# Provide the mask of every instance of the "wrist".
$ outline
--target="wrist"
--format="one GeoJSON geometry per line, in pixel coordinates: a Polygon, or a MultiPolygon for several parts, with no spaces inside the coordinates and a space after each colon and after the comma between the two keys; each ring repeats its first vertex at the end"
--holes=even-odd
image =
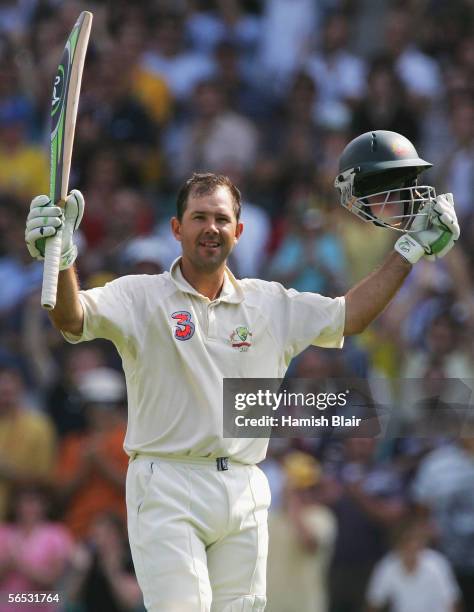
{"type": "Polygon", "coordinates": [[[403,234],[396,242],[393,249],[410,265],[414,264],[425,255],[425,251],[422,245],[408,234],[403,234]]]}
{"type": "Polygon", "coordinates": [[[78,252],[77,245],[73,244],[66,252],[61,255],[60,267],[60,271],[63,271],[71,267],[74,263],[77,257],[78,252]]]}

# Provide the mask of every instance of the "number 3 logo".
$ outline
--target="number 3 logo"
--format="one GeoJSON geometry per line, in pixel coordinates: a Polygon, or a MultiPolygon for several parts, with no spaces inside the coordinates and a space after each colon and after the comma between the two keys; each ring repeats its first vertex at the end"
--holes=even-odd
{"type": "Polygon", "coordinates": [[[177,311],[171,315],[173,319],[177,320],[177,322],[174,335],[176,339],[181,340],[186,340],[190,339],[193,335],[195,330],[195,326],[191,319],[191,314],[186,311],[177,311]]]}

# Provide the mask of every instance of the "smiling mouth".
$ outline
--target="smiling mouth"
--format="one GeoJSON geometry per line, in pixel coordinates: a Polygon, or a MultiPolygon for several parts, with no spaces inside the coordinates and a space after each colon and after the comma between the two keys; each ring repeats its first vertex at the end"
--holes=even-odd
{"type": "Polygon", "coordinates": [[[220,245],[220,243],[215,241],[201,241],[200,240],[199,245],[205,248],[213,249],[217,249],[220,245]]]}

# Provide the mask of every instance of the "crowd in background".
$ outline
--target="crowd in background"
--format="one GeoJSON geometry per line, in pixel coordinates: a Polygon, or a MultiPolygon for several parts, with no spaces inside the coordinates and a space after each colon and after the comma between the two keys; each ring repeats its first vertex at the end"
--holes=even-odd
{"type": "MultiPolygon", "coordinates": [[[[270,479],[273,501],[270,513],[269,612],[377,612],[389,601],[397,612],[453,612],[458,601],[467,612],[474,610],[474,448],[468,422],[446,417],[444,425],[430,430],[434,413],[439,425],[453,397],[443,379],[464,379],[454,395],[461,404],[469,404],[474,370],[474,204],[474,3],[470,0],[153,0],[117,1],[3,0],[0,13],[0,592],[59,591],[67,611],[142,610],[124,527],[124,479],[128,461],[121,447],[126,424],[126,403],[119,358],[110,344],[66,345],[38,304],[43,265],[31,260],[24,243],[24,225],[31,197],[49,190],[48,122],[52,81],[67,35],[81,10],[92,10],[94,21],[82,87],[70,183],[85,194],[86,210],[79,234],[78,271],[82,288],[91,288],[123,274],[155,274],[167,269],[180,250],[168,229],[178,187],[194,170],[227,174],[242,191],[244,234],[229,263],[237,277],[258,276],[301,290],[338,296],[378,265],[397,239],[394,233],[357,220],[339,205],[333,185],[340,153],[350,139],[370,129],[394,130],[412,139],[421,157],[435,165],[422,179],[442,193],[453,192],[461,228],[460,242],[443,261],[418,263],[393,304],[362,336],[347,340],[343,351],[307,350],[292,366],[289,375],[304,378],[361,377],[382,382],[398,413],[396,435],[375,438],[273,440],[263,467],[270,479]]],[[[0,598],[0,610],[23,610],[20,603],[11,608],[0,598]]],[[[52,603],[36,609],[59,609],[52,603]]]]}

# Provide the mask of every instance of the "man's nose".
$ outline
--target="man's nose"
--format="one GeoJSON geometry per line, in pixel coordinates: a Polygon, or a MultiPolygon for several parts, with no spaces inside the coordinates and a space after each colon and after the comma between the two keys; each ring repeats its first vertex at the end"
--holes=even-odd
{"type": "Polygon", "coordinates": [[[217,234],[218,232],[217,223],[215,219],[213,218],[208,218],[208,221],[206,225],[206,232],[209,233],[217,234]]]}

